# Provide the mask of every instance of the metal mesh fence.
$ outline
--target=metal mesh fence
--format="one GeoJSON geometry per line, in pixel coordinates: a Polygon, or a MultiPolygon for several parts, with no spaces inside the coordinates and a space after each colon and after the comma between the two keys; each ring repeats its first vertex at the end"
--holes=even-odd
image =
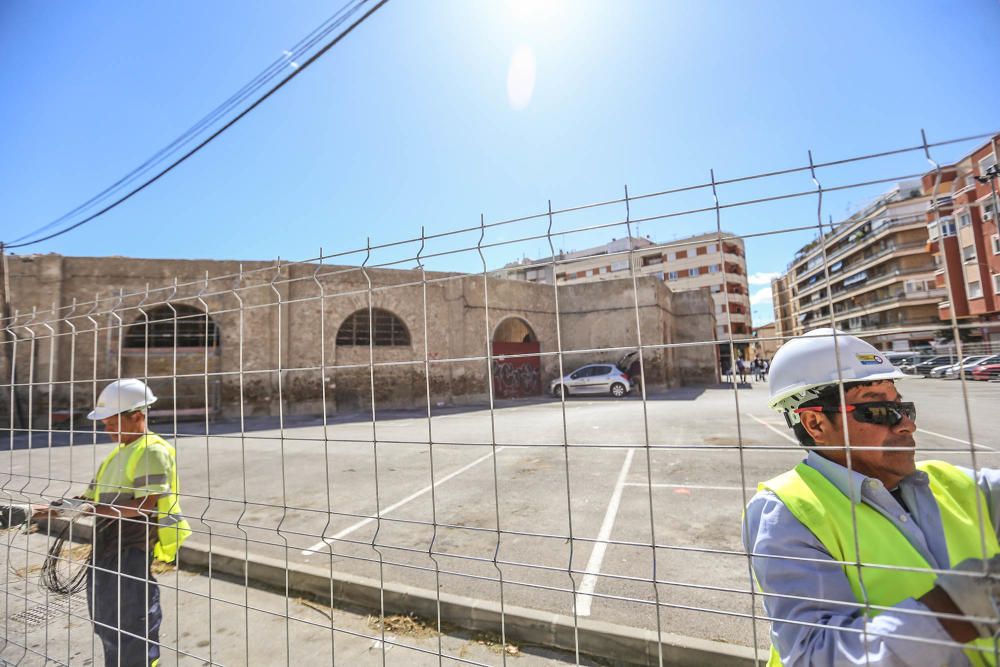
{"type": "MultiPolygon", "coordinates": [[[[943,262],[954,182],[938,163],[983,144],[986,134],[843,159],[730,178],[621,197],[463,228],[289,262],[172,262],[151,260],[58,258],[61,279],[54,289],[46,256],[7,257],[5,294],[13,309],[4,326],[0,363],[6,470],[0,477],[0,497],[5,505],[45,504],[79,495],[114,448],[101,423],[86,418],[106,385],[120,378],[141,378],[159,399],[148,410],[149,428],[175,448],[181,507],[193,530],[174,567],[156,567],[163,621],[157,631],[105,621],[118,643],[136,639],[159,644],[162,664],[469,663],[625,661],[652,664],[749,664],[766,661],[773,620],[807,638],[858,634],[864,661],[877,664],[879,646],[903,642],[927,651],[961,651],[963,644],[944,633],[881,632],[876,611],[923,618],[940,612],[885,603],[862,584],[881,570],[916,571],[921,567],[882,563],[866,545],[866,502],[853,503],[851,559],[783,550],[747,554],[740,516],[762,482],[796,466],[804,452],[782,417],[768,408],[767,371],[742,362],[771,358],[780,344],[809,329],[832,325],[874,343],[913,377],[896,383],[921,411],[915,435],[917,459],[934,458],[988,473],[999,445],[992,422],[1000,387],[973,373],[996,352],[1000,334],[989,312],[959,312],[973,298],[943,262]],[[815,587],[758,589],[753,575],[769,560],[797,562],[798,572],[859,571],[861,596],[825,598],[815,587]],[[777,328],[753,332],[747,257],[801,244],[787,271],[772,284],[777,328]],[[775,616],[776,600],[795,601],[795,608],[853,610],[850,623],[775,616]],[[120,280],[116,291],[94,293],[94,268],[120,280]],[[930,371],[958,364],[939,381],[930,371]]],[[[72,522],[60,518],[4,533],[3,660],[17,664],[78,664],[102,660],[108,649],[94,636],[85,591],[57,594],[41,585],[52,538],[71,531],[49,564],[64,574],[97,566],[90,512],[72,522]]],[[[984,557],[998,521],[988,493],[977,519],[984,557]]],[[[1000,270],[986,234],[972,263],[993,280],[1000,270]]],[[[122,516],[115,530],[150,527],[141,517],[122,516]]],[[[848,453],[876,449],[848,442],[848,453]]],[[[939,573],[954,563],[924,563],[939,573]]]]}

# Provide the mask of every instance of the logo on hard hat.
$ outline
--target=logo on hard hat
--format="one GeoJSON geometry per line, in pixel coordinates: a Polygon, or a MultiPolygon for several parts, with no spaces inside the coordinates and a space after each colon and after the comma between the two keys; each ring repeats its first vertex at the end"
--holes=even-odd
{"type": "Polygon", "coordinates": [[[863,365],[881,365],[883,362],[883,358],[878,355],[874,354],[856,354],[857,360],[863,365]]]}

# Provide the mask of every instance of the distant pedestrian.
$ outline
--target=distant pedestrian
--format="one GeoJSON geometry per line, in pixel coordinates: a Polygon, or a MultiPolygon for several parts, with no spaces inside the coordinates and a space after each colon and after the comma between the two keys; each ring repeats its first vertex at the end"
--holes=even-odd
{"type": "Polygon", "coordinates": [[[741,383],[746,383],[747,362],[740,356],[737,360],[737,368],[740,378],[741,383]]]}

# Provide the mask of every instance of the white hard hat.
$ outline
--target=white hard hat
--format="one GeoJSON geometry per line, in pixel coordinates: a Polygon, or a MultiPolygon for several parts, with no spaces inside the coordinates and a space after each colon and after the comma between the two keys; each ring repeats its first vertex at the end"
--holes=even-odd
{"type": "Polygon", "coordinates": [[[778,349],[771,363],[769,373],[769,406],[776,411],[785,413],[790,425],[798,423],[798,415],[792,411],[802,404],[817,397],[823,388],[838,382],[865,382],[895,379],[906,377],[901,371],[891,364],[881,352],[868,343],[854,336],[829,328],[820,328],[788,341],[778,349]]]}
{"type": "Polygon", "coordinates": [[[87,416],[90,420],[102,420],[118,414],[150,406],[158,399],[145,383],[138,379],[130,378],[114,381],[103,389],[94,408],[87,416]]]}

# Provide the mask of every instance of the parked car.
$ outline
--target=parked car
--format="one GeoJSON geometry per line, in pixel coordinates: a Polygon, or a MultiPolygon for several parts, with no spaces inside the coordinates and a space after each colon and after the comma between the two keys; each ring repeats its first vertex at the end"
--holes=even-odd
{"type": "Polygon", "coordinates": [[[919,358],[919,353],[912,351],[899,351],[895,352],[885,352],[881,354],[893,365],[899,367],[919,358]]]}
{"type": "Polygon", "coordinates": [[[988,358],[991,355],[975,355],[967,357],[960,362],[949,366],[942,372],[934,377],[940,377],[948,379],[954,379],[958,377],[960,369],[963,369],[967,372],[980,362],[988,358]]]}
{"type": "Polygon", "coordinates": [[[1000,363],[1000,356],[993,355],[981,357],[967,364],[957,365],[945,372],[945,379],[958,379],[963,370],[967,377],[977,368],[982,365],[987,365],[996,363],[1000,363]]]}
{"type": "Polygon", "coordinates": [[[938,355],[924,358],[908,367],[903,367],[904,372],[911,373],[915,375],[928,375],[934,368],[956,362],[953,356],[947,355],[938,355]]]}
{"type": "Polygon", "coordinates": [[[557,378],[550,383],[550,391],[553,395],[558,397],[561,393],[567,396],[585,394],[609,394],[615,397],[623,397],[631,391],[633,384],[631,379],[622,366],[631,363],[630,357],[636,353],[631,353],[620,360],[617,365],[609,363],[588,364],[577,369],[561,378],[557,378]]]}
{"type": "Polygon", "coordinates": [[[979,381],[1000,380],[1000,363],[984,363],[974,368],[971,373],[971,378],[979,381]]]}
{"type": "Polygon", "coordinates": [[[988,355],[975,355],[971,356],[968,356],[956,363],[956,362],[949,363],[934,367],[928,374],[929,377],[936,378],[941,378],[945,377],[945,373],[952,368],[967,364],[986,357],[988,355]]]}

